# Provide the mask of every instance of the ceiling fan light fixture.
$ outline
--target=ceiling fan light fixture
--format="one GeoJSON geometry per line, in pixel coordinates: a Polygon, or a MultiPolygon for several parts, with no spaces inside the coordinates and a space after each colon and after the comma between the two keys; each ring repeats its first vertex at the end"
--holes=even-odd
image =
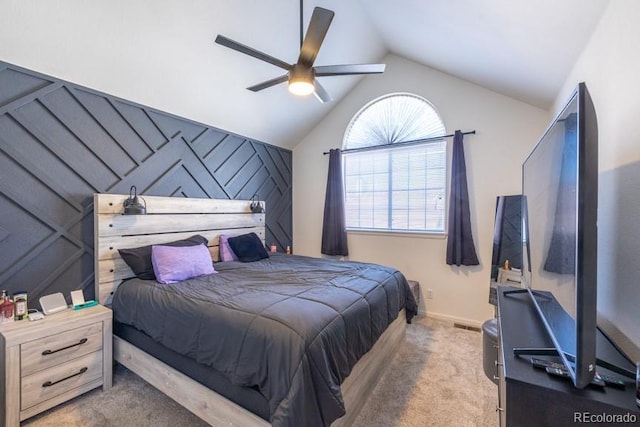
{"type": "Polygon", "coordinates": [[[298,64],[294,64],[289,71],[289,79],[288,88],[291,93],[298,96],[306,96],[311,94],[315,91],[314,78],[314,73],[312,68],[303,67],[298,64]]]}
{"type": "Polygon", "coordinates": [[[290,81],[288,87],[289,91],[293,94],[299,96],[308,96],[314,92],[315,88],[313,83],[305,80],[299,80],[297,81],[290,81]]]}

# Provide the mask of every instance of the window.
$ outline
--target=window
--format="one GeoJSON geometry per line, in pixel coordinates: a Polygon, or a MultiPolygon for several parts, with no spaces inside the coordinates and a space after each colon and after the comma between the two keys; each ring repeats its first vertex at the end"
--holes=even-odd
{"type": "Polygon", "coordinates": [[[388,95],[375,100],[359,111],[352,120],[345,134],[343,146],[343,168],[345,188],[345,211],[347,229],[354,230],[407,231],[444,233],[445,229],[446,163],[446,141],[437,137],[446,135],[444,125],[437,112],[427,100],[415,95],[402,93],[388,95]],[[409,144],[399,143],[415,141],[409,144]]]}

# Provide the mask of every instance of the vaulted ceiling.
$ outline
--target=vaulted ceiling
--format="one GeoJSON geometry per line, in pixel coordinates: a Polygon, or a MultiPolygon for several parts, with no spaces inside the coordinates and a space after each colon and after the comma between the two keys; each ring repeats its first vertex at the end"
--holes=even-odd
{"type": "MultiPolygon", "coordinates": [[[[355,76],[322,78],[322,84],[334,98],[333,103],[321,104],[314,97],[295,98],[283,84],[255,93],[245,88],[283,74],[281,69],[213,43],[215,36],[221,34],[288,62],[295,62],[299,51],[299,0],[135,0],[114,0],[107,2],[95,0],[35,1],[5,0],[0,5],[0,59],[39,71],[279,146],[294,147],[363,77],[355,76]]],[[[542,108],[549,108],[610,0],[304,0],[305,29],[315,5],[335,10],[335,17],[316,61],[316,65],[379,62],[390,52],[542,108]]]]}

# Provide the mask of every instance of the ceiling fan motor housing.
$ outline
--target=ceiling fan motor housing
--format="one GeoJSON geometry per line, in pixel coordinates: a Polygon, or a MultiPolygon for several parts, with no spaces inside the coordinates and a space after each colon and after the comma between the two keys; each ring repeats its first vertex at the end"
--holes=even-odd
{"type": "Polygon", "coordinates": [[[306,66],[302,64],[293,64],[288,73],[289,77],[289,88],[291,92],[301,95],[310,95],[314,90],[315,70],[311,67],[306,66]]]}

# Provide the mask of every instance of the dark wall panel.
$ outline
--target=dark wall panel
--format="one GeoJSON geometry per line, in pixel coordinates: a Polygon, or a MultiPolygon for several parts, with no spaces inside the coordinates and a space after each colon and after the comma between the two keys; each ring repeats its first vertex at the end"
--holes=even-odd
{"type": "Polygon", "coordinates": [[[292,245],[292,152],[120,99],[9,64],[0,62],[0,288],[11,291],[26,290],[34,303],[40,296],[61,291],[68,297],[70,290],[84,288],[87,298],[93,298],[93,192],[128,194],[131,185],[136,185],[140,194],[182,197],[249,199],[256,195],[267,202],[266,237],[268,244],[275,243],[281,248],[292,245]]]}

